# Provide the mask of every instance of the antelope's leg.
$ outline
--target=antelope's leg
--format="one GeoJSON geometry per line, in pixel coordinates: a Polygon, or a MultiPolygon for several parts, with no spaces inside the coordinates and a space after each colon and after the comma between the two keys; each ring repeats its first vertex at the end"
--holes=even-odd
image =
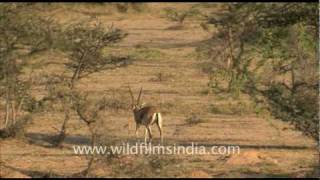
{"type": "Polygon", "coordinates": [[[160,113],[157,113],[157,123],[156,123],[160,134],[160,138],[161,144],[163,143],[163,139],[162,126],[162,118],[160,113]]]}
{"type": "Polygon", "coordinates": [[[160,139],[162,145],[163,142],[163,137],[162,132],[162,128],[157,122],[157,126],[160,134],[160,139]]]}
{"type": "Polygon", "coordinates": [[[152,140],[152,137],[151,128],[149,125],[147,128],[149,135],[149,142],[153,141],[152,140]]]}
{"type": "Polygon", "coordinates": [[[144,138],[145,145],[147,142],[147,137],[148,131],[146,126],[144,135],[145,139],[144,138]]]}
{"type": "Polygon", "coordinates": [[[139,124],[136,124],[136,128],[135,133],[136,138],[138,138],[138,130],[140,126],[139,124]]]}

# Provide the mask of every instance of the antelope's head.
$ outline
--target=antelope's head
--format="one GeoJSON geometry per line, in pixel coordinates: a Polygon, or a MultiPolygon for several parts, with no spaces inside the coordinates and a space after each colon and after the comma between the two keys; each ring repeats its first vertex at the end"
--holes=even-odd
{"type": "Polygon", "coordinates": [[[131,108],[135,115],[143,106],[143,104],[140,104],[140,101],[142,93],[142,88],[141,86],[140,91],[137,99],[135,102],[134,97],[132,91],[129,85],[129,91],[131,98],[131,108]]]}

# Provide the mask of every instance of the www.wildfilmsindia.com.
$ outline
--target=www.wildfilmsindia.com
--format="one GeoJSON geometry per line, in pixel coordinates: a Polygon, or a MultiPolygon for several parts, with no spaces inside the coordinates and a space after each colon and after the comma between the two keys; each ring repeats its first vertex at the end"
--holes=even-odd
{"type": "Polygon", "coordinates": [[[214,146],[208,147],[201,145],[198,146],[197,144],[191,143],[191,145],[176,145],[176,144],[168,146],[158,145],[152,145],[151,143],[147,144],[142,143],[138,143],[131,145],[128,143],[123,143],[122,145],[116,146],[73,146],[74,154],[81,155],[91,155],[95,154],[99,155],[122,154],[128,155],[143,154],[165,154],[172,155],[176,154],[199,155],[221,155],[240,154],[240,146],[214,146]]]}

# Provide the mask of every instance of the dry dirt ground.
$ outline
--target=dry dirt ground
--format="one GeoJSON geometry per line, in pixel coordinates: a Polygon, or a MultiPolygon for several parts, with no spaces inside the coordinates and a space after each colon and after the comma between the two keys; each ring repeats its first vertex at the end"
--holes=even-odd
{"type": "MultiPolygon", "coordinates": [[[[197,20],[188,20],[182,29],[169,29],[176,24],[161,16],[161,9],[171,4],[152,4],[148,13],[117,13],[107,14],[99,13],[99,17],[106,26],[113,24],[129,33],[128,37],[114,47],[107,49],[111,53],[121,53],[135,55],[135,61],[127,67],[96,73],[84,78],[78,83],[76,88],[91,92],[95,94],[103,94],[110,97],[115,96],[124,101],[130,100],[127,88],[129,82],[136,95],[141,85],[144,89],[143,102],[160,105],[163,111],[165,144],[178,144],[185,145],[195,142],[208,147],[216,145],[240,145],[240,154],[226,155],[122,155],[115,158],[101,158],[94,163],[90,176],[97,177],[304,177],[310,175],[319,164],[319,152],[317,148],[317,142],[297,131],[288,123],[266,116],[257,115],[253,113],[231,114],[218,114],[210,112],[210,105],[222,106],[229,103],[248,102],[248,98],[244,96],[239,100],[234,101],[227,96],[203,93],[207,88],[208,77],[198,67],[199,62],[196,57],[194,51],[197,45],[209,37],[209,33],[201,29],[197,20]],[[193,113],[205,121],[193,125],[185,122],[193,113]],[[159,81],[159,73],[163,74],[163,80],[159,81]]],[[[63,120],[63,114],[56,112],[36,113],[32,121],[27,127],[25,139],[6,139],[0,141],[1,148],[0,177],[34,177],[47,175],[56,176],[68,176],[80,172],[86,168],[88,159],[84,156],[74,155],[72,145],[88,145],[90,142],[88,130],[83,126],[74,114],[68,124],[68,134],[62,148],[50,148],[45,140],[55,135],[63,120]]],[[[103,131],[102,139],[107,143],[134,142],[134,126],[130,110],[106,110],[104,123],[100,127],[103,131]]],[[[89,17],[85,12],[101,12],[104,8],[71,8],[66,7],[47,12],[63,22],[89,17]]],[[[61,62],[62,58],[54,52],[46,52],[34,58],[34,62],[61,62]]],[[[46,66],[43,72],[59,72],[60,68],[53,63],[46,66]]],[[[32,92],[40,98],[43,93],[43,88],[37,86],[32,92]]],[[[153,130],[156,143],[159,136],[155,126],[153,130]]],[[[143,138],[143,130],[140,128],[140,137],[143,138]]],[[[181,4],[181,9],[188,5],[181,4]]]]}

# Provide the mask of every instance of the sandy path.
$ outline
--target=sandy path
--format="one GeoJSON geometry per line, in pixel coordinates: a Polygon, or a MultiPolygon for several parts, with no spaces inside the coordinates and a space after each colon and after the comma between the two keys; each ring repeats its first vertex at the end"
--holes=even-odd
{"type": "MultiPolygon", "coordinates": [[[[187,173],[178,175],[177,172],[170,172],[168,176],[212,176],[216,177],[259,176],[304,176],[306,171],[310,171],[317,162],[318,154],[316,142],[295,130],[287,123],[277,120],[249,115],[236,116],[232,115],[220,115],[209,113],[208,106],[212,103],[225,103],[212,95],[202,95],[201,91],[205,88],[208,81],[207,76],[201,72],[197,66],[198,62],[192,54],[198,44],[207,38],[208,34],[200,29],[196,22],[187,22],[185,28],[181,30],[167,30],[173,23],[165,19],[154,16],[136,16],[125,18],[103,16],[107,26],[112,22],[116,26],[126,30],[130,34],[124,41],[117,45],[118,48],[134,48],[140,45],[164,53],[155,59],[138,59],[131,65],[127,67],[93,74],[79,83],[78,88],[82,88],[88,91],[109,93],[109,89],[116,89],[120,92],[126,91],[126,86],[129,81],[136,92],[141,85],[145,92],[143,99],[149,103],[169,103],[173,105],[172,110],[164,113],[165,144],[174,144],[186,145],[195,142],[208,147],[216,145],[239,145],[241,149],[241,154],[232,156],[214,155],[187,157],[181,155],[181,163],[187,173]],[[189,125],[184,121],[192,113],[198,113],[206,122],[194,125],[189,125]],[[151,81],[160,72],[171,76],[169,80],[161,82],[151,81]]],[[[60,174],[72,174],[86,167],[86,158],[78,156],[72,156],[70,147],[74,144],[88,144],[89,140],[85,129],[74,116],[69,125],[71,129],[65,143],[65,149],[56,149],[44,147],[19,140],[1,140],[1,176],[22,176],[27,174],[16,169],[8,168],[7,166],[25,170],[50,171],[60,174]]],[[[104,137],[127,141],[133,141],[133,123],[130,127],[130,134],[123,128],[131,117],[130,112],[107,112],[105,124],[102,128],[106,130],[104,137]]],[[[51,128],[61,121],[61,115],[54,116],[45,114],[39,116],[35,125],[28,128],[29,137],[38,139],[57,133],[51,128]]],[[[110,169],[104,171],[100,176],[110,176],[110,169]]],[[[158,133],[154,127],[154,136],[158,139],[158,133]]],[[[141,129],[140,134],[144,134],[141,129]]]]}

